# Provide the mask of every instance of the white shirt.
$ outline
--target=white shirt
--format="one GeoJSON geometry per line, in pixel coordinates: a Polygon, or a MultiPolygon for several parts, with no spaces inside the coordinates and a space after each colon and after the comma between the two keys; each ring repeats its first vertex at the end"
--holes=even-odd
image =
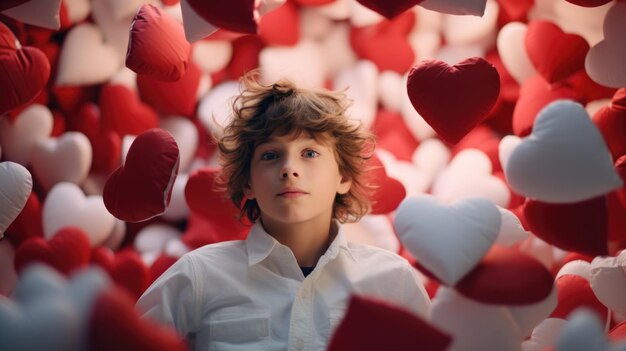
{"type": "Polygon", "coordinates": [[[178,332],[187,337],[195,350],[213,350],[217,351],[244,350],[248,351],[263,350],[324,351],[334,330],[344,315],[350,295],[355,294],[384,299],[424,317],[428,314],[430,300],[417,273],[404,258],[386,250],[347,241],[340,225],[337,235],[310,275],[305,278],[291,250],[270,236],[258,221],[250,230],[247,240],[223,242],[202,247],[184,255],[149,287],[137,303],[137,307],[146,316],[174,326],[178,332]]]}

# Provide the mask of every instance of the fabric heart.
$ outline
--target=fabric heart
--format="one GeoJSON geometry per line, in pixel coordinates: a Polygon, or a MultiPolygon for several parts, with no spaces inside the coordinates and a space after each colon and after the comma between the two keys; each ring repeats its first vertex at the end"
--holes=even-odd
{"type": "Polygon", "coordinates": [[[526,231],[522,224],[520,220],[513,212],[503,208],[499,207],[499,210],[502,216],[501,227],[497,239],[495,243],[503,246],[510,247],[525,240],[529,237],[530,233],[526,231]]]}
{"type": "Polygon", "coordinates": [[[65,275],[70,275],[71,273],[87,266],[89,262],[91,244],[87,235],[83,230],[75,227],[66,227],[57,232],[47,241],[42,238],[32,238],[23,243],[16,251],[14,264],[16,270],[19,274],[29,265],[35,262],[39,262],[44,263],[54,268],[65,275]]]}
{"type": "Polygon", "coordinates": [[[626,18],[626,3],[622,2],[616,2],[609,10],[605,16],[603,26],[604,40],[600,41],[589,50],[585,60],[585,68],[591,78],[598,83],[605,86],[619,88],[626,86],[626,69],[624,60],[620,59],[626,55],[626,47],[622,44],[626,36],[623,27],[624,18],[626,18]]]}
{"type": "MultiPolygon", "coordinates": [[[[320,45],[311,40],[304,39],[300,41],[297,46],[289,47],[267,47],[263,48],[259,56],[259,67],[261,70],[261,81],[274,81],[282,78],[286,78],[292,80],[297,85],[302,87],[315,88],[323,87],[325,82],[325,67],[323,63],[323,53],[321,52],[320,45]]],[[[242,72],[236,72],[238,77],[242,72]]]]}
{"type": "Polygon", "coordinates": [[[19,164],[8,161],[0,163],[0,179],[3,179],[0,183],[0,197],[4,200],[0,202],[0,240],[4,236],[4,232],[17,217],[24,207],[31,193],[33,184],[30,172],[25,168],[19,164]]]}
{"type": "Polygon", "coordinates": [[[439,59],[451,63],[456,62],[464,58],[474,56],[483,56],[482,52],[488,48],[493,46],[493,41],[497,28],[499,8],[495,1],[487,1],[484,12],[480,17],[474,16],[448,16],[442,24],[443,25],[442,32],[444,41],[450,46],[445,46],[438,54],[439,59]],[[454,51],[460,52],[456,59],[448,60],[444,58],[446,50],[452,53],[454,58],[454,51]],[[467,54],[463,54],[463,50],[470,50],[467,54]],[[457,48],[451,50],[452,45],[457,48]]]}
{"type": "Polygon", "coordinates": [[[186,172],[192,162],[197,150],[199,142],[199,134],[196,125],[188,119],[179,117],[160,118],[160,127],[172,134],[172,136],[178,145],[180,157],[180,161],[179,170],[182,172],[186,172]]]}
{"type": "Polygon", "coordinates": [[[179,173],[174,183],[170,204],[163,216],[163,218],[169,221],[181,221],[189,218],[190,211],[186,201],[184,192],[188,179],[188,174],[183,173],[179,173]]]}
{"type": "Polygon", "coordinates": [[[404,161],[411,161],[418,144],[413,135],[404,123],[403,117],[400,113],[382,109],[378,111],[371,128],[377,136],[377,148],[386,150],[392,153],[398,159],[404,161]]]}
{"type": "Polygon", "coordinates": [[[222,70],[224,70],[231,60],[233,53],[233,46],[230,41],[222,40],[209,41],[208,39],[203,41],[199,41],[193,44],[192,49],[191,56],[195,64],[201,69],[203,73],[216,73],[222,70]]]}
{"type": "Polygon", "coordinates": [[[553,278],[551,273],[538,261],[532,257],[511,248],[494,245],[477,266],[466,275],[455,285],[455,289],[468,298],[487,304],[518,305],[525,305],[539,302],[548,297],[553,288],[553,278]],[[508,277],[517,277],[513,281],[508,277]]]}
{"type": "Polygon", "coordinates": [[[446,350],[451,341],[451,337],[415,315],[402,309],[374,299],[353,295],[350,299],[346,314],[330,339],[328,350],[333,351],[380,350],[384,349],[403,350],[415,349],[424,350],[446,350]],[[367,321],[377,320],[376,326],[367,321]]]}
{"type": "Polygon", "coordinates": [[[35,192],[31,192],[23,208],[19,214],[6,230],[5,235],[16,248],[29,238],[36,237],[44,237],[42,218],[42,208],[41,203],[35,192]]]}
{"type": "Polygon", "coordinates": [[[192,8],[187,0],[180,0],[181,10],[186,38],[188,42],[193,43],[198,41],[218,31],[217,26],[210,23],[202,17],[192,8]]]}
{"type": "Polygon", "coordinates": [[[369,128],[372,124],[377,112],[377,88],[376,81],[378,77],[378,72],[374,64],[368,61],[359,61],[352,66],[344,69],[337,73],[333,82],[333,89],[338,90],[347,89],[346,94],[348,99],[355,102],[348,107],[346,113],[359,119],[361,124],[365,128],[369,128]]]}
{"type": "Polygon", "coordinates": [[[622,88],[617,91],[613,97],[610,104],[597,111],[593,116],[593,121],[601,132],[610,150],[614,160],[616,160],[623,155],[626,155],[626,88],[622,88]]]}
{"type": "Polygon", "coordinates": [[[198,117],[204,129],[217,136],[221,136],[225,127],[232,119],[232,107],[231,100],[239,94],[239,83],[235,81],[229,81],[220,84],[211,89],[207,95],[203,97],[198,107],[198,117]]]}
{"type": "Polygon", "coordinates": [[[369,161],[372,173],[373,184],[376,184],[376,189],[372,199],[373,204],[371,212],[373,214],[386,214],[396,210],[400,203],[406,197],[406,191],[403,185],[397,180],[388,176],[384,166],[380,160],[376,157],[372,157],[369,161]]]}
{"type": "Polygon", "coordinates": [[[398,208],[394,222],[394,227],[401,241],[409,251],[427,270],[431,272],[441,281],[451,286],[455,285],[464,276],[480,261],[496,239],[501,225],[501,216],[496,206],[486,199],[467,199],[456,203],[451,206],[445,206],[438,204],[436,200],[429,196],[417,196],[405,199],[398,208]]]}
{"type": "Polygon", "coordinates": [[[588,280],[577,275],[564,275],[555,280],[558,297],[558,304],[556,308],[552,313],[550,317],[566,319],[570,313],[577,309],[582,307],[587,308],[596,313],[601,320],[606,320],[608,309],[598,300],[593,291],[588,280]]]}
{"type": "Polygon", "coordinates": [[[146,75],[137,75],[137,85],[141,99],[163,114],[185,116],[190,118],[195,115],[196,104],[202,73],[196,64],[193,61],[188,64],[186,71],[179,80],[171,82],[162,81],[146,75]]]}
{"type": "Polygon", "coordinates": [[[525,46],[529,57],[537,70],[548,83],[555,83],[563,80],[584,68],[585,57],[589,49],[589,45],[585,39],[579,35],[575,34],[568,34],[564,32],[554,23],[547,21],[531,21],[528,26],[525,38],[525,46]]]}
{"type": "Polygon", "coordinates": [[[527,25],[519,22],[511,22],[504,25],[498,33],[497,42],[497,48],[503,63],[507,70],[515,79],[520,85],[527,79],[535,75],[536,71],[526,51],[524,42],[527,31],[527,25]]]}
{"type": "MultiPolygon", "coordinates": [[[[45,86],[50,76],[51,70],[50,62],[42,51],[34,47],[21,47],[16,45],[14,49],[3,44],[0,57],[0,69],[4,72],[0,86],[0,94],[3,98],[0,101],[0,115],[27,103],[35,99],[45,86]]],[[[3,37],[3,41],[8,40],[10,31],[5,25],[0,23],[0,31],[3,37]]],[[[15,44],[18,39],[13,38],[15,44]]]]}
{"type": "Polygon", "coordinates": [[[57,184],[49,191],[44,203],[42,212],[43,216],[43,227],[45,237],[49,239],[59,230],[65,227],[79,227],[88,235],[92,246],[98,246],[107,239],[115,224],[115,218],[108,213],[102,201],[102,197],[95,195],[86,197],[80,188],[71,183],[63,182],[57,184]]]}
{"type": "Polygon", "coordinates": [[[604,5],[612,1],[610,0],[566,0],[566,1],[575,5],[586,7],[596,7],[604,5]]]}
{"type": "Polygon", "coordinates": [[[0,295],[9,296],[14,289],[19,279],[14,267],[14,263],[15,249],[9,240],[0,240],[0,295]]]}
{"type": "Polygon", "coordinates": [[[287,2],[275,10],[262,17],[259,23],[259,36],[266,45],[281,46],[289,46],[296,45],[300,38],[300,14],[299,9],[295,3],[291,2],[287,2]]]}
{"type": "Polygon", "coordinates": [[[441,61],[434,60],[424,61],[410,70],[407,82],[407,91],[411,102],[415,109],[442,138],[448,142],[455,144],[466,134],[483,120],[496,102],[500,89],[500,83],[499,76],[495,67],[482,58],[474,57],[465,60],[453,66],[441,61]],[[480,86],[481,90],[474,87],[480,86]]]}
{"type": "Polygon", "coordinates": [[[77,132],[67,132],[58,138],[50,138],[39,141],[33,149],[32,156],[32,166],[34,175],[45,189],[49,189],[54,185],[60,182],[70,182],[79,185],[84,181],[89,171],[92,160],[92,150],[90,142],[84,134],[77,132]]]}
{"type": "Polygon", "coordinates": [[[611,310],[618,312],[626,312],[626,303],[622,297],[626,291],[626,252],[622,251],[617,257],[597,257],[591,262],[589,282],[594,293],[600,302],[611,310]]]}
{"type": "Polygon", "coordinates": [[[0,49],[7,52],[13,52],[18,49],[19,41],[15,36],[9,27],[7,27],[4,23],[0,23],[0,49]]]}
{"type": "Polygon", "coordinates": [[[372,26],[360,27],[352,27],[350,31],[350,43],[355,53],[360,57],[374,62],[380,71],[391,70],[401,74],[407,71],[411,66],[415,59],[415,55],[408,41],[408,35],[412,30],[416,21],[415,14],[411,12],[407,12],[392,20],[385,20],[372,26]],[[394,52],[394,55],[388,55],[389,52],[394,52]]]}
{"type": "Polygon", "coordinates": [[[423,0],[419,5],[429,10],[454,15],[471,15],[481,17],[484,15],[487,4],[487,0],[423,0]]]}
{"type": "Polygon", "coordinates": [[[527,15],[528,11],[534,6],[534,0],[498,0],[498,2],[500,9],[510,22],[516,21],[525,22],[527,15]]]}
{"type": "Polygon", "coordinates": [[[168,242],[171,240],[179,238],[181,235],[180,231],[173,227],[161,224],[153,224],[145,227],[137,233],[134,242],[134,248],[140,253],[146,253],[155,251],[160,252],[164,250],[168,242]]]}
{"type": "Polygon", "coordinates": [[[535,332],[537,326],[544,321],[557,306],[557,290],[553,283],[553,288],[548,297],[537,303],[519,306],[507,306],[508,312],[517,326],[521,337],[526,338],[535,332]]]}
{"type": "Polygon", "coordinates": [[[159,80],[170,81],[179,80],[183,75],[187,67],[192,46],[185,40],[183,26],[166,12],[153,5],[147,4],[141,7],[134,16],[130,31],[129,44],[125,62],[126,66],[138,74],[144,74],[159,80]]]}
{"type": "Polygon", "coordinates": [[[62,0],[31,0],[2,11],[2,14],[27,24],[54,30],[59,30],[61,26],[60,17],[60,13],[62,0]]]}
{"type": "Polygon", "coordinates": [[[174,330],[157,324],[146,319],[141,319],[134,307],[134,301],[126,292],[120,289],[111,289],[101,293],[96,299],[92,308],[87,325],[87,331],[88,349],[96,351],[121,350],[182,351],[187,350],[187,346],[174,330]]]}
{"type": "Polygon", "coordinates": [[[84,23],[71,28],[64,40],[59,59],[56,81],[56,85],[89,85],[102,83],[110,79],[119,69],[123,61],[112,46],[104,41],[103,35],[98,26],[88,23],[84,23]]]}
{"type": "Polygon", "coordinates": [[[116,254],[108,248],[102,247],[92,249],[90,263],[98,265],[107,271],[115,283],[120,287],[126,290],[132,297],[136,301],[142,294],[148,286],[150,279],[150,272],[147,266],[143,262],[139,254],[131,250],[124,250],[116,254]]]}
{"type": "Polygon", "coordinates": [[[618,197],[623,207],[626,209],[626,155],[625,155],[621,157],[615,162],[615,166],[617,171],[625,185],[625,186],[620,189],[617,193],[617,197],[618,197]]]}
{"type": "Polygon", "coordinates": [[[536,75],[527,79],[522,85],[520,89],[519,99],[515,105],[512,123],[513,131],[516,135],[521,137],[526,136],[532,132],[532,128],[538,115],[541,110],[552,102],[561,99],[568,99],[576,101],[580,101],[579,93],[570,86],[566,84],[561,84],[553,86],[549,85],[540,75],[536,75]]]}
{"type": "Polygon", "coordinates": [[[26,2],[31,1],[29,0],[5,0],[0,7],[0,12],[6,10],[20,5],[26,2]]]}
{"type": "Polygon", "coordinates": [[[366,7],[384,16],[389,19],[393,19],[393,18],[410,9],[414,6],[420,3],[425,0],[397,0],[391,1],[369,0],[356,0],[360,3],[366,7]]]}
{"type": "Polygon", "coordinates": [[[608,254],[607,242],[608,230],[608,219],[606,200],[604,196],[594,198],[576,203],[558,204],[551,204],[533,200],[527,200],[523,207],[524,217],[531,231],[541,239],[564,250],[573,251],[593,256],[608,254]]]}
{"type": "Polygon", "coordinates": [[[205,1],[195,0],[186,0],[193,10],[201,17],[214,26],[237,32],[253,34],[257,34],[257,22],[260,16],[257,6],[254,0],[241,0],[230,2],[205,1]]]}
{"type": "Polygon", "coordinates": [[[53,125],[53,116],[49,109],[43,105],[33,104],[28,107],[21,112],[13,122],[8,118],[0,118],[0,145],[2,145],[3,159],[13,161],[24,166],[30,165],[32,152],[35,145],[40,141],[50,136],[53,125]]]}
{"type": "MultiPolygon", "coordinates": [[[[244,36],[234,40],[232,44],[233,46],[233,52],[232,57],[225,71],[231,79],[241,77],[244,73],[256,68],[259,67],[261,58],[260,55],[265,46],[258,36],[244,36]]],[[[312,54],[316,57],[322,56],[314,52],[312,54]]],[[[318,67],[316,63],[313,67],[318,67]]],[[[282,52],[280,49],[278,52],[282,52]]],[[[264,55],[268,55],[266,52],[264,55]]]]}
{"type": "Polygon", "coordinates": [[[616,173],[609,153],[601,135],[581,105],[567,100],[562,100],[551,103],[540,112],[534,124],[532,134],[521,142],[511,153],[504,170],[508,183],[515,192],[544,202],[557,203],[577,202],[607,193],[623,186],[622,181],[616,173]]]}
{"type": "Polygon", "coordinates": [[[109,212],[119,219],[130,222],[137,222],[144,221],[164,213],[170,201],[172,187],[178,173],[179,160],[180,160],[178,147],[172,136],[167,132],[161,129],[156,128],[148,130],[136,137],[128,152],[124,165],[117,169],[108,179],[104,188],[103,197],[105,205],[109,212]]]}
{"type": "Polygon", "coordinates": [[[102,125],[103,129],[115,131],[121,137],[125,135],[138,135],[150,129],[158,126],[158,116],[151,106],[142,102],[139,97],[134,91],[123,85],[105,85],[102,89],[100,95],[99,104],[101,111],[102,125]]]}

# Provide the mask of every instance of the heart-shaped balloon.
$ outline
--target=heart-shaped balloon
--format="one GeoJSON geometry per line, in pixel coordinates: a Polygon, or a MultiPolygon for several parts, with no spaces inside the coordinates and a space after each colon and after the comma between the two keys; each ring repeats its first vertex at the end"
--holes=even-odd
{"type": "Polygon", "coordinates": [[[551,204],[528,199],[523,208],[525,220],[532,232],[545,241],[562,249],[581,253],[593,256],[607,254],[608,216],[605,196],[602,196],[575,203],[559,204],[551,204]]]}
{"type": "Polygon", "coordinates": [[[451,341],[450,337],[414,314],[402,309],[374,299],[354,295],[350,298],[346,314],[330,339],[328,351],[337,351],[378,350],[384,349],[403,350],[415,349],[426,350],[446,350],[451,341]],[[376,325],[367,321],[377,320],[376,325]]]}
{"type": "Polygon", "coordinates": [[[0,183],[0,197],[4,200],[0,202],[0,239],[4,236],[4,232],[17,217],[24,207],[31,193],[33,184],[30,172],[25,168],[19,164],[8,161],[0,163],[0,179],[3,179],[0,183]]]}
{"type": "Polygon", "coordinates": [[[604,19],[603,27],[604,39],[593,46],[589,51],[585,60],[585,68],[591,78],[598,83],[605,86],[619,88],[626,86],[626,71],[624,68],[624,62],[620,58],[626,56],[626,48],[621,44],[626,37],[626,33],[623,28],[623,22],[626,17],[626,3],[618,2],[610,8],[604,19]]]}
{"type": "Polygon", "coordinates": [[[38,142],[50,136],[53,126],[53,115],[47,107],[39,104],[32,104],[22,111],[13,122],[10,118],[0,118],[0,144],[2,148],[4,159],[16,162],[26,166],[30,165],[33,149],[38,142]]]}
{"type": "Polygon", "coordinates": [[[498,4],[494,1],[487,1],[484,13],[480,16],[446,16],[445,20],[442,24],[442,31],[443,39],[446,44],[438,54],[439,59],[451,63],[457,62],[463,58],[475,56],[484,56],[483,52],[494,45],[494,40],[496,35],[499,9],[498,4]],[[451,53],[458,52],[461,57],[453,59],[444,59],[446,50],[451,53]],[[463,50],[469,50],[467,54],[463,54],[463,50]],[[475,53],[468,53],[473,51],[475,53]]]}
{"type": "Polygon", "coordinates": [[[616,160],[626,153],[626,88],[622,88],[615,93],[609,105],[601,108],[593,116],[593,121],[601,132],[610,150],[614,160],[616,160]]]}
{"type": "Polygon", "coordinates": [[[415,109],[444,140],[453,144],[457,142],[484,119],[495,103],[500,91],[500,83],[499,76],[495,67],[482,58],[473,57],[451,66],[444,62],[435,60],[424,61],[410,70],[407,82],[407,91],[411,102],[415,109]],[[478,90],[476,86],[482,87],[478,90]]]}
{"type": "Polygon", "coordinates": [[[626,312],[626,304],[623,298],[626,288],[626,252],[622,251],[617,257],[597,257],[590,263],[590,282],[592,290],[599,301],[613,311],[620,312],[626,312]]]}
{"type": "Polygon", "coordinates": [[[144,74],[160,80],[169,81],[175,81],[180,79],[186,70],[192,46],[186,41],[182,24],[171,17],[168,13],[153,5],[147,4],[141,7],[134,16],[130,31],[129,44],[125,62],[126,66],[138,74],[144,74]]]}
{"type": "Polygon", "coordinates": [[[511,152],[504,170],[508,183],[515,192],[541,201],[553,203],[566,203],[580,201],[604,194],[619,188],[623,185],[613,166],[609,152],[601,135],[581,105],[567,100],[561,100],[552,103],[540,112],[534,124],[532,134],[526,138],[511,152]]]}
{"type": "Polygon", "coordinates": [[[557,303],[557,293],[556,288],[553,283],[553,288],[548,297],[537,303],[519,306],[506,306],[512,318],[515,322],[518,328],[520,336],[526,338],[533,333],[537,326],[545,320],[556,307],[557,303]]]}
{"type": "Polygon", "coordinates": [[[45,237],[49,239],[59,230],[66,227],[80,227],[88,236],[92,246],[98,246],[106,240],[112,231],[115,224],[115,219],[107,212],[102,200],[102,196],[94,195],[85,197],[84,193],[79,187],[72,183],[64,182],[55,185],[48,193],[43,206],[43,227],[45,237]]]}
{"type": "Polygon", "coordinates": [[[104,247],[99,247],[92,250],[90,262],[99,265],[108,272],[114,282],[119,286],[126,290],[136,301],[146,289],[150,280],[150,272],[147,266],[143,262],[140,255],[131,250],[124,250],[116,254],[109,249],[104,247]]]}
{"type": "Polygon", "coordinates": [[[441,281],[449,285],[453,286],[478,264],[496,239],[501,225],[501,216],[496,206],[487,200],[478,198],[468,199],[458,202],[450,206],[441,205],[433,198],[429,196],[418,196],[405,199],[398,208],[394,222],[394,227],[402,243],[409,251],[427,270],[431,272],[441,281]]]}
{"type": "Polygon", "coordinates": [[[564,80],[573,74],[583,69],[586,55],[589,50],[589,45],[585,39],[579,35],[566,33],[558,26],[552,22],[537,20],[529,23],[525,38],[525,46],[529,57],[539,73],[547,82],[552,84],[564,80]]]}
{"type": "Polygon", "coordinates": [[[231,42],[226,40],[205,40],[194,43],[192,47],[191,56],[194,62],[204,73],[216,73],[225,69],[232,57],[233,53],[233,46],[231,42]]]}
{"type": "Polygon", "coordinates": [[[103,200],[109,212],[119,219],[130,222],[137,222],[144,221],[159,215],[163,214],[169,204],[172,187],[178,173],[179,160],[180,160],[178,147],[172,136],[164,130],[156,128],[147,130],[136,138],[129,150],[124,164],[108,177],[103,194],[103,200]]]}
{"type": "Polygon", "coordinates": [[[17,249],[15,256],[15,267],[17,272],[20,273],[29,265],[35,262],[44,263],[54,268],[63,274],[68,275],[82,268],[86,267],[89,262],[91,246],[89,238],[83,230],[75,227],[67,227],[60,230],[53,235],[51,239],[47,240],[38,237],[27,240],[17,249]]]}

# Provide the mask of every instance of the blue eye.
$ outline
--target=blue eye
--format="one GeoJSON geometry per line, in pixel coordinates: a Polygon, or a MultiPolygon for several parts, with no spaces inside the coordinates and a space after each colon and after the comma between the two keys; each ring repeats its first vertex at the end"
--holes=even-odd
{"type": "Polygon", "coordinates": [[[313,158],[319,156],[319,153],[313,150],[307,150],[303,153],[304,157],[310,158],[313,158]]]}
{"type": "Polygon", "coordinates": [[[261,155],[261,160],[273,160],[277,158],[278,158],[278,154],[275,152],[266,152],[261,155]]]}

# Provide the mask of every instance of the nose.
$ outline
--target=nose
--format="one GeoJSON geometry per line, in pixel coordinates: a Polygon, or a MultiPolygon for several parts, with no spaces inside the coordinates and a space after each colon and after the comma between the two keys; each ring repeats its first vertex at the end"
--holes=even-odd
{"type": "Polygon", "coordinates": [[[299,177],[299,173],[296,166],[294,162],[288,158],[286,158],[280,170],[280,178],[282,179],[295,178],[299,177]]]}

